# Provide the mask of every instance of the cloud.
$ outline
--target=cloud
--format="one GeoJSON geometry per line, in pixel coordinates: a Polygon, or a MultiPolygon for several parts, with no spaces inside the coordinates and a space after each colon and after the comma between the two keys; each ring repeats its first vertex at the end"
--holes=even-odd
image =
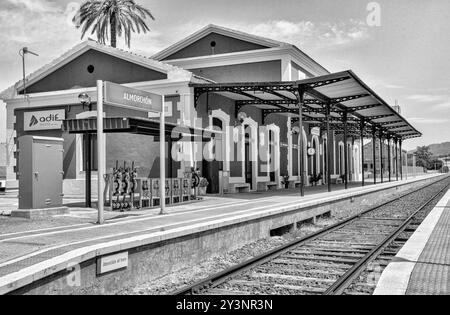
{"type": "Polygon", "coordinates": [[[404,86],[392,84],[385,84],[384,87],[390,89],[406,89],[406,87],[404,86]]]}
{"type": "Polygon", "coordinates": [[[405,98],[408,100],[424,103],[430,103],[441,102],[449,98],[448,97],[448,96],[439,95],[429,94],[416,94],[408,96],[405,98]]]}
{"type": "Polygon", "coordinates": [[[439,110],[446,109],[450,108],[450,97],[449,95],[429,94],[415,94],[413,95],[407,96],[406,99],[415,102],[423,104],[430,106],[435,110],[439,110]]]}
{"type": "Polygon", "coordinates": [[[409,118],[409,121],[413,123],[422,124],[442,124],[450,122],[450,120],[449,119],[433,118],[413,117],[415,118],[409,118]]]}
{"type": "Polygon", "coordinates": [[[53,1],[41,0],[6,0],[6,1],[10,6],[18,8],[23,9],[37,13],[43,13],[54,12],[55,10],[55,4],[53,1]]]}
{"type": "Polygon", "coordinates": [[[274,20],[263,23],[255,24],[250,24],[236,25],[242,30],[260,36],[277,39],[282,41],[311,49],[340,46],[345,46],[354,43],[366,40],[370,37],[367,25],[361,21],[354,20],[350,20],[346,22],[336,23],[316,23],[309,21],[303,21],[295,22],[283,20],[274,20]]]}
{"type": "Polygon", "coordinates": [[[74,27],[68,23],[68,14],[66,6],[55,1],[39,0],[7,0],[0,5],[0,27],[2,31],[0,34],[0,38],[14,44],[32,44],[38,42],[48,41],[50,38],[54,43],[60,40],[64,41],[72,37],[69,36],[77,32],[74,27]]]}
{"type": "Polygon", "coordinates": [[[449,109],[450,107],[450,101],[442,103],[440,103],[435,105],[436,108],[441,109],[449,109]]]}

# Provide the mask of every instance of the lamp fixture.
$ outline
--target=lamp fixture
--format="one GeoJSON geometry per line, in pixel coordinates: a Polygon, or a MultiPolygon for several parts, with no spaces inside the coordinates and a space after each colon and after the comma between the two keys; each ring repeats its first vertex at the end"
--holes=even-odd
{"type": "Polygon", "coordinates": [[[296,127],[293,127],[291,131],[293,135],[297,135],[300,134],[300,128],[298,126],[294,126],[296,127]]]}
{"type": "Polygon", "coordinates": [[[240,112],[237,117],[237,118],[241,125],[242,124],[244,123],[244,122],[248,117],[246,113],[244,112],[240,112]]]}
{"type": "Polygon", "coordinates": [[[92,111],[91,105],[92,105],[91,97],[86,93],[80,93],[78,97],[79,102],[82,104],[83,108],[87,106],[88,106],[90,112],[91,111],[92,111]]]}

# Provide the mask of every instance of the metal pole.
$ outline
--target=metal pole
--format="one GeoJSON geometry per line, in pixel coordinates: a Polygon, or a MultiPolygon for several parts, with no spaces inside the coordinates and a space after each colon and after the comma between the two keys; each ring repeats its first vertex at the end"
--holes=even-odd
{"type": "Polygon", "coordinates": [[[345,186],[345,189],[348,189],[348,115],[346,111],[345,111],[343,115],[344,125],[344,158],[345,164],[344,168],[345,178],[344,182],[345,186]]]}
{"type": "Polygon", "coordinates": [[[166,206],[166,194],[165,190],[166,188],[165,184],[166,180],[166,164],[165,143],[166,145],[165,138],[165,98],[163,95],[162,102],[162,107],[160,115],[160,198],[160,202],[161,208],[160,215],[166,214],[165,210],[166,206]]]}
{"type": "Polygon", "coordinates": [[[399,140],[400,152],[400,168],[401,180],[403,180],[403,155],[402,144],[402,140],[399,140]]]}
{"type": "Polygon", "coordinates": [[[22,52],[23,69],[23,80],[24,88],[23,93],[25,99],[27,97],[26,86],[26,73],[25,56],[25,49],[23,49],[22,52]]]}
{"type": "Polygon", "coordinates": [[[383,154],[384,141],[382,131],[380,128],[380,167],[381,183],[384,183],[384,171],[383,154]]]}
{"type": "Polygon", "coordinates": [[[331,154],[332,150],[331,149],[333,145],[332,136],[332,132],[330,126],[331,105],[331,103],[327,103],[326,108],[326,115],[327,135],[327,176],[328,192],[332,192],[331,175],[331,170],[332,158],[331,154]]]}
{"type": "Polygon", "coordinates": [[[398,152],[398,140],[399,139],[395,138],[395,161],[396,177],[396,181],[399,181],[399,173],[398,164],[399,166],[398,159],[399,159],[398,152]]]}
{"type": "Polygon", "coordinates": [[[377,169],[376,156],[376,129],[377,128],[373,127],[372,134],[373,156],[373,168],[374,184],[377,184],[377,177],[376,179],[377,174],[376,167],[377,169]]]}
{"type": "Polygon", "coordinates": [[[364,142],[364,133],[365,123],[363,119],[361,121],[360,129],[361,147],[361,156],[362,174],[362,185],[364,188],[365,184],[365,170],[364,165],[365,165],[364,161],[365,161],[364,142]]]}
{"type": "Polygon", "coordinates": [[[104,85],[102,80],[98,80],[97,83],[97,139],[98,161],[98,224],[104,224],[104,171],[105,167],[104,162],[106,153],[104,149],[105,147],[105,141],[103,125],[103,97],[104,99],[103,90],[104,85]]]}
{"type": "Polygon", "coordinates": [[[300,185],[300,189],[301,197],[304,197],[305,193],[305,176],[304,171],[305,167],[304,162],[304,156],[305,152],[304,151],[303,130],[303,110],[304,96],[304,92],[303,88],[299,86],[299,90],[298,88],[299,94],[298,100],[299,114],[299,130],[300,128],[299,137],[299,145],[300,145],[299,149],[300,171],[299,169],[300,185]]]}
{"type": "Polygon", "coordinates": [[[92,159],[91,138],[91,134],[86,132],[85,137],[85,175],[86,201],[86,208],[91,208],[92,206],[92,191],[91,187],[92,171],[92,162],[91,164],[92,159]]]}
{"type": "Polygon", "coordinates": [[[391,166],[392,168],[391,161],[391,141],[390,136],[387,137],[388,145],[388,164],[389,178],[389,182],[391,182],[391,166]]]}
{"type": "Polygon", "coordinates": [[[354,152],[355,144],[355,138],[352,134],[351,140],[352,138],[351,151],[350,149],[349,166],[349,182],[352,182],[353,180],[354,171],[356,171],[355,168],[355,162],[354,164],[355,158],[355,150],[354,152]]]}

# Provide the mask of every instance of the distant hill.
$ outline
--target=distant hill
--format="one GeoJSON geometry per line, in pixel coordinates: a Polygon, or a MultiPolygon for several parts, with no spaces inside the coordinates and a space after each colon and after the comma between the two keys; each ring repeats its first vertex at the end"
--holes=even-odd
{"type": "MultiPolygon", "coordinates": [[[[431,153],[433,153],[434,156],[439,156],[437,157],[444,156],[450,156],[450,142],[444,142],[446,143],[436,144],[429,145],[431,153]]],[[[416,150],[412,150],[412,151],[408,153],[412,153],[416,152],[416,150]]]]}

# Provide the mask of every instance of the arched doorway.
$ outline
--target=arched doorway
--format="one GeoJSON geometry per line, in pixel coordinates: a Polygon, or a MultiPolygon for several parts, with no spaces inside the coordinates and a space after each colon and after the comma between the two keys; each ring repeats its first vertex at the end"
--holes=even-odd
{"type": "MultiPolygon", "coordinates": [[[[220,139],[213,138],[210,143],[207,144],[208,148],[209,156],[203,159],[203,163],[204,177],[208,180],[209,184],[207,189],[207,193],[212,194],[216,194],[220,192],[220,181],[219,172],[224,170],[224,154],[223,150],[224,146],[224,139],[220,138],[220,139]]],[[[213,116],[212,121],[212,126],[213,130],[221,131],[224,127],[222,120],[213,116]]]]}
{"type": "Polygon", "coordinates": [[[250,184],[251,190],[256,190],[257,186],[258,170],[258,123],[250,117],[247,117],[243,122],[242,126],[243,126],[244,137],[243,152],[244,161],[243,164],[243,172],[245,183],[250,184]]]}

